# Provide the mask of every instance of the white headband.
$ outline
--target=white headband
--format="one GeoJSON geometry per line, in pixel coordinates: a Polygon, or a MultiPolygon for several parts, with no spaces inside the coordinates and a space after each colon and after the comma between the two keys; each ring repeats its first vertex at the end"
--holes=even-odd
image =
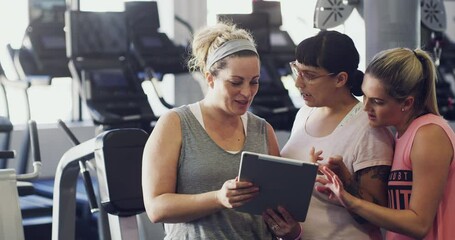
{"type": "Polygon", "coordinates": [[[224,43],[217,49],[215,51],[208,55],[207,60],[207,69],[210,69],[214,63],[227,56],[235,53],[240,51],[247,50],[252,51],[258,55],[256,48],[252,42],[246,39],[236,39],[234,40],[230,40],[224,43]]]}

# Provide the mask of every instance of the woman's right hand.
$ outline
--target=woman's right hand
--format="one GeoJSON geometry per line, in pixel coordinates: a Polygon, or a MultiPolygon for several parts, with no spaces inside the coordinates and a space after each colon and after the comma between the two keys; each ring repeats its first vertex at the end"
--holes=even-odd
{"type": "Polygon", "coordinates": [[[351,174],[346,166],[343,161],[343,157],[338,155],[333,156],[329,157],[327,163],[320,166],[320,169],[322,166],[326,166],[337,175],[344,185],[345,186],[349,186],[354,180],[352,174],[351,174]]]}
{"type": "Polygon", "coordinates": [[[220,204],[227,208],[233,208],[238,207],[249,201],[255,197],[259,194],[259,187],[255,186],[250,182],[240,181],[236,179],[227,180],[223,185],[220,190],[217,191],[216,194],[217,199],[220,204]]]}
{"type": "MultiPolygon", "coordinates": [[[[318,163],[318,162],[323,160],[323,157],[321,156],[323,152],[322,150],[317,151],[316,152],[315,147],[311,147],[309,155],[310,161],[314,163],[318,163]]],[[[319,173],[317,174],[321,174],[323,173],[319,173]]]]}

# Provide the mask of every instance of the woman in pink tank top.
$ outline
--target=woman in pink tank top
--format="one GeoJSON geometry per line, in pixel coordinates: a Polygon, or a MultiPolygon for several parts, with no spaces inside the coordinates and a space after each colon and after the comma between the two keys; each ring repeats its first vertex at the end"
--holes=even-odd
{"type": "Polygon", "coordinates": [[[384,207],[356,198],[345,191],[339,177],[330,169],[325,166],[322,170],[325,176],[318,179],[320,185],[315,188],[319,191],[328,194],[331,199],[341,202],[348,210],[361,216],[373,223],[387,230],[386,239],[455,239],[455,229],[453,224],[455,220],[455,166],[454,162],[455,134],[445,119],[438,112],[435,87],[436,75],[435,65],[429,55],[421,50],[413,50],[402,48],[396,48],[379,52],[367,67],[362,88],[364,95],[364,109],[368,114],[371,127],[388,126],[393,127],[396,133],[396,142],[394,158],[388,184],[389,208],[384,207]]]}

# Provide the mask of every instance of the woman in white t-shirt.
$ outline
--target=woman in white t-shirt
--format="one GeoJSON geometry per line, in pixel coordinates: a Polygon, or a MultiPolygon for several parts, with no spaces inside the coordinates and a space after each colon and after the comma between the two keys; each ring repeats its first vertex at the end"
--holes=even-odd
{"type": "MultiPolygon", "coordinates": [[[[296,49],[296,60],[290,63],[296,86],[300,91],[305,104],[297,113],[290,137],[288,141],[281,151],[282,156],[296,159],[307,160],[310,152],[314,153],[320,164],[325,166],[333,161],[342,160],[350,173],[344,176],[353,176],[343,180],[349,192],[357,197],[385,206],[387,205],[387,179],[393,155],[393,137],[387,128],[373,128],[369,126],[367,114],[362,109],[363,105],[355,96],[362,96],[361,86],[363,78],[363,73],[357,69],[359,62],[359,55],[351,38],[344,34],[334,31],[321,31],[320,33],[301,42],[296,49]]],[[[302,227],[301,239],[382,239],[380,229],[354,214],[352,214],[336,202],[329,200],[324,194],[314,191],[305,223],[297,224],[289,214],[282,208],[278,210],[279,214],[270,210],[263,218],[275,233],[281,235],[285,232],[297,232],[302,227]]]]}

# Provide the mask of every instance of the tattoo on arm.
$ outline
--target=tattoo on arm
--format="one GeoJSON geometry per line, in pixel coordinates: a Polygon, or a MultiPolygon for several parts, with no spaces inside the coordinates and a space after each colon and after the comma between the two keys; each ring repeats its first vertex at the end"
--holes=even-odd
{"type": "MultiPolygon", "coordinates": [[[[351,180],[345,187],[346,191],[352,195],[365,200],[370,201],[376,204],[379,204],[379,200],[373,196],[364,193],[360,187],[361,183],[362,176],[368,173],[370,174],[372,179],[378,179],[385,183],[387,182],[390,170],[390,166],[374,166],[376,167],[371,167],[360,170],[356,172],[351,180]]],[[[352,217],[360,224],[368,223],[368,221],[356,214],[351,213],[352,217]]]]}
{"type": "MultiPolygon", "coordinates": [[[[359,182],[352,180],[351,179],[349,186],[348,184],[345,188],[347,192],[356,197],[363,199],[359,185],[360,185],[359,182]]],[[[368,221],[362,217],[352,212],[350,212],[350,213],[353,218],[357,223],[362,224],[368,223],[368,221]]]]}

